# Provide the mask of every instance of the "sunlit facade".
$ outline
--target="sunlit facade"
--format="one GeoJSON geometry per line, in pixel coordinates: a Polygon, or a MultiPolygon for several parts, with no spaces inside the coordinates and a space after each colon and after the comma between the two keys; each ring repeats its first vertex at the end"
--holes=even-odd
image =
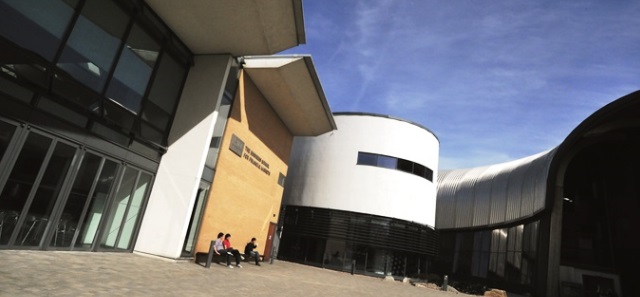
{"type": "Polygon", "coordinates": [[[316,137],[295,137],[283,201],[282,235],[277,258],[334,269],[369,275],[403,277],[427,272],[437,252],[437,234],[433,228],[435,221],[435,201],[439,143],[435,135],[429,130],[416,124],[382,115],[362,113],[333,113],[338,129],[316,137]]]}
{"type": "Polygon", "coordinates": [[[32,1],[0,0],[0,182],[0,249],[20,249],[139,252],[174,259],[190,257],[207,246],[212,237],[210,228],[236,234],[239,242],[257,236],[261,247],[268,246],[269,221],[275,226],[282,195],[281,175],[286,175],[288,154],[293,136],[318,135],[334,129],[335,125],[310,56],[276,57],[268,56],[305,42],[301,1],[278,0],[267,3],[248,1],[204,1],[70,0],[32,1]],[[211,198],[213,192],[237,201],[235,227],[212,225],[211,213],[233,204],[211,198]],[[247,165],[257,170],[255,177],[233,170],[247,165]],[[244,196],[236,196],[230,179],[247,191],[244,196]],[[262,156],[264,169],[253,165],[258,154],[262,156]],[[241,149],[233,160],[226,152],[241,149]],[[255,206],[243,213],[245,203],[255,206]],[[257,217],[259,221],[246,220],[242,217],[257,217]],[[257,190],[269,193],[252,196],[257,190]],[[245,159],[250,146],[253,153],[245,159]]]}

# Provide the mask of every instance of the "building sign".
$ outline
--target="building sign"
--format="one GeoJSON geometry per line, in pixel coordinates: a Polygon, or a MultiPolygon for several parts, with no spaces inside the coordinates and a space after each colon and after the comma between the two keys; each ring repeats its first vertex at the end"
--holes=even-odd
{"type": "Polygon", "coordinates": [[[243,151],[244,147],[244,142],[234,134],[233,133],[231,140],[231,141],[229,149],[237,155],[240,156],[242,156],[243,151]]]}
{"type": "Polygon", "coordinates": [[[264,160],[256,153],[247,146],[245,146],[244,149],[245,151],[243,155],[244,159],[248,160],[250,163],[267,175],[270,175],[269,167],[269,163],[268,163],[264,160]]]}
{"type": "Polygon", "coordinates": [[[237,155],[242,157],[247,160],[253,165],[267,175],[270,175],[269,163],[262,159],[257,153],[252,150],[247,146],[245,144],[240,138],[233,134],[232,137],[229,149],[237,155]]]}

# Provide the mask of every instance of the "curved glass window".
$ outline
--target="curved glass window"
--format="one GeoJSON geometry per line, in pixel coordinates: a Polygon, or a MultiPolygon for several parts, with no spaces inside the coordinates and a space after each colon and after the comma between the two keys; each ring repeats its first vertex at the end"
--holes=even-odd
{"type": "Polygon", "coordinates": [[[373,166],[390,169],[394,169],[413,174],[433,182],[433,171],[429,168],[425,166],[405,159],[365,152],[358,152],[357,165],[364,165],[373,166]]]}

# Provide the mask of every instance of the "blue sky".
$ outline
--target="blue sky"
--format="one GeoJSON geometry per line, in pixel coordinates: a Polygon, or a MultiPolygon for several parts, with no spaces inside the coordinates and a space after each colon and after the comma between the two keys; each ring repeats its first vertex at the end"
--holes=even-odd
{"type": "Polygon", "coordinates": [[[311,54],[332,111],[354,111],[386,114],[416,122],[431,129],[440,139],[440,169],[465,168],[499,163],[525,157],[557,146],[578,124],[607,103],[640,88],[640,2],[587,0],[575,1],[535,1],[355,0],[341,1],[307,0],[303,2],[307,42],[283,54],[311,54]]]}

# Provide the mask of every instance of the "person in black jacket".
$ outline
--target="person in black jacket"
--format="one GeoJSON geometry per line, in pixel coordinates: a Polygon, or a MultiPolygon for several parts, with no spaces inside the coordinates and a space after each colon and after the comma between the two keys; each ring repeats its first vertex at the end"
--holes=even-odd
{"type": "Polygon", "coordinates": [[[251,241],[246,244],[244,252],[247,258],[252,257],[256,258],[255,259],[255,265],[260,266],[261,266],[259,262],[260,260],[260,256],[259,252],[253,250],[258,247],[257,246],[256,242],[256,238],[252,238],[251,241]]]}

